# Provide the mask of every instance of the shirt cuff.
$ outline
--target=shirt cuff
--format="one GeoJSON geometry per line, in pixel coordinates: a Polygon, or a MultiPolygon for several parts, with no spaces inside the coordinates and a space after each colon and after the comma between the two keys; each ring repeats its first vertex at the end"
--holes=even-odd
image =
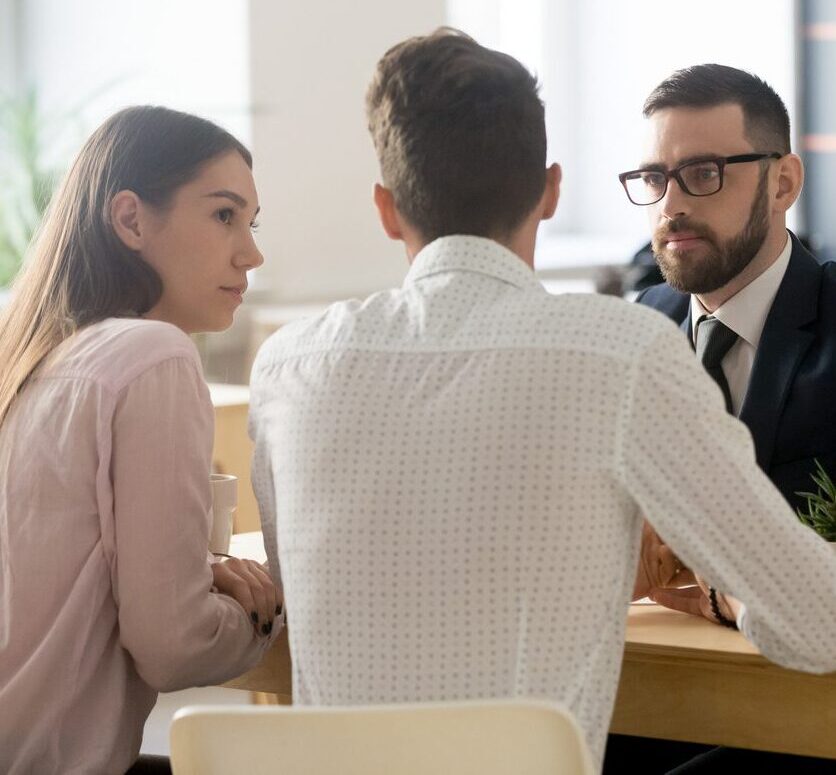
{"type": "Polygon", "coordinates": [[[746,613],[746,608],[744,604],[740,601],[738,614],[736,618],[736,623],[739,631],[743,632],[743,624],[746,613]]]}

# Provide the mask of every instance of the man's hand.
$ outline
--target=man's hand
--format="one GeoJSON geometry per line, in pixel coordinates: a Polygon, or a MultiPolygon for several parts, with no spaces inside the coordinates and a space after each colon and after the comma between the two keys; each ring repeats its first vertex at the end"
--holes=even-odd
{"type": "MultiPolygon", "coordinates": [[[[719,623],[711,608],[709,596],[709,585],[701,578],[695,575],[696,586],[677,589],[654,589],[650,591],[649,596],[653,601],[665,607],[675,610],[706,618],[715,623],[719,623]]],[[[734,597],[723,595],[718,592],[716,596],[720,612],[727,620],[736,621],[740,603],[734,597]]]]}
{"type": "Polygon", "coordinates": [[[220,593],[230,596],[242,606],[249,616],[257,633],[266,636],[272,632],[274,619],[280,614],[282,601],[281,592],[273,583],[267,571],[256,561],[232,558],[211,565],[214,579],[214,585],[220,593]]]}
{"type": "Polygon", "coordinates": [[[664,543],[649,523],[645,520],[642,527],[642,542],[638,567],[632,598],[634,600],[648,596],[652,590],[670,586],[676,586],[682,583],[693,583],[693,578],[690,573],[684,574],[683,567],[669,546],[664,543]]]}

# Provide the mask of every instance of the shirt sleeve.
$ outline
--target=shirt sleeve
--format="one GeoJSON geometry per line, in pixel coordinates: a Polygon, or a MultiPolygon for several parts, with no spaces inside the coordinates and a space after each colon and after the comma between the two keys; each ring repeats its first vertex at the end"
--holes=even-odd
{"type": "Polygon", "coordinates": [[[766,475],[756,465],[752,440],[747,427],[726,412],[720,390],[699,365],[679,332],[667,326],[635,364],[630,394],[625,397],[618,463],[621,479],[650,523],[683,561],[712,586],[739,599],[745,607],[740,619],[741,630],[768,658],[787,667],[812,672],[836,671],[836,556],[828,544],[801,523],[766,475]]]}
{"type": "Polygon", "coordinates": [[[269,442],[269,428],[268,415],[271,403],[269,397],[270,385],[261,366],[263,354],[255,361],[250,382],[249,434],[254,443],[254,450],[251,474],[252,485],[258,504],[265,550],[267,557],[269,569],[274,582],[281,588],[282,586],[278,552],[276,497],[274,486],[272,463],[272,448],[269,442]]]}
{"type": "Polygon", "coordinates": [[[233,598],[211,592],[213,578],[207,553],[210,527],[211,493],[209,484],[214,417],[208,390],[195,363],[185,357],[172,357],[155,365],[130,382],[118,397],[113,417],[111,471],[113,486],[116,557],[113,589],[119,609],[120,642],[131,654],[141,677],[151,686],[162,691],[221,682],[250,669],[259,659],[270,640],[256,636],[247,614],[233,598]]]}

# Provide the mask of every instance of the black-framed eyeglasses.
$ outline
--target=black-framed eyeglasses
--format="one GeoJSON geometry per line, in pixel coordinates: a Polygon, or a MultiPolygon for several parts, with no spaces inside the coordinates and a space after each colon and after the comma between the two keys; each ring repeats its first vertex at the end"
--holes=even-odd
{"type": "Polygon", "coordinates": [[[670,178],[674,178],[686,194],[699,197],[714,195],[722,189],[725,165],[780,158],[784,155],[775,151],[768,153],[751,153],[735,155],[727,157],[711,157],[686,163],[672,170],[654,169],[640,169],[622,173],[618,176],[631,202],[636,205],[642,206],[654,204],[665,196],[670,178]]]}

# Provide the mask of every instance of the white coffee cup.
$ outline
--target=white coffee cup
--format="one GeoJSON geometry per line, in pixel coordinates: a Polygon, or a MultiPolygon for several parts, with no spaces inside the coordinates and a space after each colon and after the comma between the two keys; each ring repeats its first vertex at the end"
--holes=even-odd
{"type": "Polygon", "coordinates": [[[228,553],[232,531],[234,513],[237,507],[237,477],[233,475],[210,474],[210,483],[212,494],[212,521],[209,542],[209,548],[210,552],[228,553]]]}

